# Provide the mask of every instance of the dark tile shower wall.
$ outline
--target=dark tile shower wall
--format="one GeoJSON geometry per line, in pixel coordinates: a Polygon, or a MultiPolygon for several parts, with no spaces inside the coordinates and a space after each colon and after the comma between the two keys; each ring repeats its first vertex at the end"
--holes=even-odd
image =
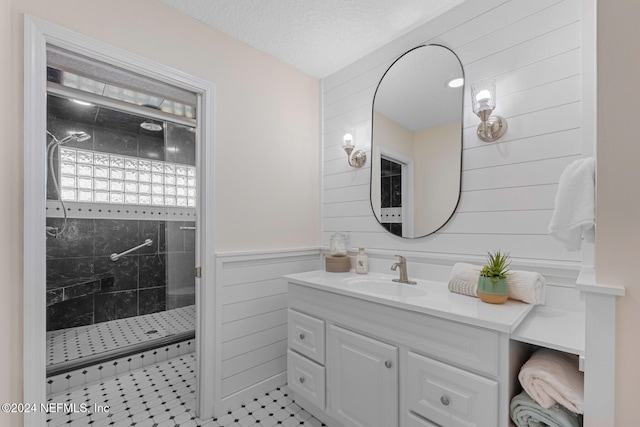
{"type": "MultiPolygon", "coordinates": [[[[67,231],[57,238],[47,237],[47,331],[97,323],[115,319],[153,313],[194,303],[193,293],[177,293],[173,290],[194,286],[195,246],[195,231],[181,230],[180,227],[193,227],[196,223],[152,220],[80,219],[69,218],[67,231]],[[152,246],[143,248],[114,262],[108,258],[111,253],[118,253],[140,244],[148,237],[154,241],[152,246]]],[[[195,165],[195,133],[183,126],[166,123],[163,131],[154,133],[140,129],[139,124],[146,119],[132,115],[95,106],[79,106],[64,98],[48,96],[47,129],[60,140],[73,132],[84,131],[93,137],[83,142],[72,141],[64,146],[155,160],[195,165]]],[[[48,178],[47,199],[58,199],[52,181],[48,178]]],[[[48,218],[47,225],[57,227],[62,226],[62,219],[48,218]]],[[[58,172],[58,155],[57,150],[54,156],[54,174],[58,172]]]]}
{"type": "MultiPolygon", "coordinates": [[[[168,282],[194,287],[195,246],[194,231],[182,228],[195,226],[195,222],[135,220],[69,219],[67,231],[57,238],[47,237],[47,330],[54,330],[97,323],[122,318],[153,313],[181,306],[174,301],[168,304],[168,282]],[[149,247],[145,247],[114,262],[108,257],[113,253],[119,253],[138,245],[147,239],[152,239],[154,243],[149,247]]],[[[48,219],[53,226],[61,226],[62,219],[48,219]]]]}
{"type": "MultiPolygon", "coordinates": [[[[381,159],[381,208],[402,207],[402,165],[387,159],[381,159]]],[[[402,235],[402,223],[382,223],[383,227],[394,234],[398,235],[402,235]]]]}

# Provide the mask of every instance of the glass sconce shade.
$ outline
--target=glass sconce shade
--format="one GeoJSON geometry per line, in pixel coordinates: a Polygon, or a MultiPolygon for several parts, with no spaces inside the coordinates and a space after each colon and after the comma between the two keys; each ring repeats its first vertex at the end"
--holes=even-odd
{"type": "Polygon", "coordinates": [[[496,115],[490,115],[496,106],[496,82],[492,79],[485,79],[477,82],[471,86],[471,99],[473,112],[482,120],[477,129],[477,135],[482,141],[489,142],[494,142],[503,136],[506,132],[508,126],[506,121],[503,117],[496,115]]]}
{"type": "Polygon", "coordinates": [[[348,162],[351,167],[357,168],[361,168],[365,164],[366,160],[366,154],[361,150],[353,151],[355,147],[353,133],[347,131],[343,136],[342,143],[342,147],[347,154],[348,158],[348,162]]]}
{"type": "Polygon", "coordinates": [[[494,79],[486,79],[478,82],[471,86],[471,94],[473,111],[476,115],[480,115],[483,112],[488,110],[488,115],[495,109],[496,103],[496,84],[494,79]]]}
{"type": "Polygon", "coordinates": [[[354,148],[353,140],[353,136],[351,133],[347,133],[343,136],[343,140],[342,145],[343,149],[352,148],[350,149],[354,148]]]}

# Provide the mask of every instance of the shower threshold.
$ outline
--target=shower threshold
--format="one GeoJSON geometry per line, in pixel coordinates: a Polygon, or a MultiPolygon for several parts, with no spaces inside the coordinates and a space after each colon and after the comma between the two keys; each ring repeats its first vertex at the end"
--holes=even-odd
{"type": "Polygon", "coordinates": [[[156,313],[104,322],[97,324],[47,332],[47,377],[90,366],[103,362],[154,349],[182,341],[193,339],[195,335],[195,306],[192,305],[175,309],[156,313]]]}

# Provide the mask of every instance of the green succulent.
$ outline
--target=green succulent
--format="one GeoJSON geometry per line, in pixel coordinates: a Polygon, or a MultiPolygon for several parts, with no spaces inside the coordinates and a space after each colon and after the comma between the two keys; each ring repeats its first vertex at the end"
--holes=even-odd
{"type": "Polygon", "coordinates": [[[483,267],[480,273],[481,276],[490,278],[494,281],[506,278],[509,271],[510,259],[510,253],[502,254],[499,250],[493,253],[488,252],[487,260],[487,264],[483,267]]]}

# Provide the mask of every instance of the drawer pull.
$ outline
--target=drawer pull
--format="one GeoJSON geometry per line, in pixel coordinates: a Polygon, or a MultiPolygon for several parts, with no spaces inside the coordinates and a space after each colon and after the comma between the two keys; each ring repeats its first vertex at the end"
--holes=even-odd
{"type": "Polygon", "coordinates": [[[440,399],[441,403],[445,406],[448,406],[450,402],[449,398],[446,396],[442,396],[440,399]]]}
{"type": "Polygon", "coordinates": [[[385,360],[385,367],[387,368],[391,368],[392,366],[392,362],[391,360],[387,360],[386,362],[385,360]]]}
{"type": "Polygon", "coordinates": [[[301,377],[300,376],[299,381],[301,384],[305,382],[305,377],[301,377]]]}
{"type": "Polygon", "coordinates": [[[299,340],[303,340],[305,339],[305,335],[304,333],[300,333],[299,338],[301,339],[299,340]]]}

